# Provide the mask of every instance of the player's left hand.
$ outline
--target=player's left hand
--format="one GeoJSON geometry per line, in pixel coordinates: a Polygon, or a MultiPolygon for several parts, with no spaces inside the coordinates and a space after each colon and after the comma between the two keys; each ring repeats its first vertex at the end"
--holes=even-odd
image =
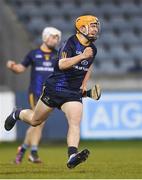
{"type": "MultiPolygon", "coordinates": [[[[83,91],[82,89],[82,97],[89,97],[95,100],[99,100],[101,96],[101,88],[99,84],[95,84],[91,89],[87,90],[87,88],[85,91],[85,87],[83,91]]],[[[83,88],[82,86],[81,88],[83,88]]]]}
{"type": "Polygon", "coordinates": [[[83,97],[85,97],[86,96],[87,88],[85,84],[82,84],[82,86],[80,88],[82,92],[83,97]]]}

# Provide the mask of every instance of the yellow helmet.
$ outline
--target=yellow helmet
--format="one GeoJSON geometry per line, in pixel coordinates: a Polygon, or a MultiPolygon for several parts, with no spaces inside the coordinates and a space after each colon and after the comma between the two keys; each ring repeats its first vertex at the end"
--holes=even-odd
{"type": "MultiPolygon", "coordinates": [[[[79,31],[81,33],[79,29],[83,26],[85,26],[87,30],[87,32],[85,35],[84,33],[82,34],[88,37],[87,34],[88,36],[88,29],[91,24],[96,24],[98,26],[98,30],[100,27],[100,23],[97,17],[92,15],[85,15],[78,17],[75,22],[75,26],[78,32],[79,31]]],[[[98,37],[95,37],[95,41],[97,38],[98,37]]]]}

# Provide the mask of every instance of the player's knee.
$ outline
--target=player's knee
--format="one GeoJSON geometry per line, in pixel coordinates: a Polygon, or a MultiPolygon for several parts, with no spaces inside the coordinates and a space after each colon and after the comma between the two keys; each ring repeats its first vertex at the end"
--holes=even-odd
{"type": "Polygon", "coordinates": [[[38,119],[32,119],[31,124],[34,128],[35,127],[41,124],[42,122],[38,119]]]}
{"type": "Polygon", "coordinates": [[[37,122],[33,122],[31,125],[31,126],[36,127],[40,125],[41,124],[37,122]]]}

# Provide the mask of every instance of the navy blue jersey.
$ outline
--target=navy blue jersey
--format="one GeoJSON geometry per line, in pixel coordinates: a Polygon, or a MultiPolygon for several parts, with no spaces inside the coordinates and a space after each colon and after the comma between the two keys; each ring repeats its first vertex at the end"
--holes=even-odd
{"type": "MultiPolygon", "coordinates": [[[[68,89],[68,90],[72,90],[79,91],[85,76],[94,59],[97,52],[97,50],[94,44],[92,43],[87,47],[91,47],[93,50],[93,57],[89,59],[81,61],[72,67],[68,69],[64,70],[60,70],[58,65],[58,61],[56,64],[54,73],[51,75],[49,77],[46,82],[47,82],[47,85],[53,86],[56,91],[62,91],[68,89]]],[[[82,45],[75,34],[66,41],[64,45],[60,48],[58,56],[58,60],[59,60],[63,58],[67,58],[76,56],[82,53],[87,46],[82,45]]]]}
{"type": "Polygon", "coordinates": [[[37,97],[41,97],[40,96],[42,92],[42,86],[44,82],[51,73],[53,73],[55,64],[56,64],[57,58],[57,51],[55,50],[49,53],[43,51],[39,48],[40,49],[37,49],[30,51],[22,62],[21,64],[25,66],[26,67],[31,66],[31,79],[29,88],[29,92],[30,92],[34,93],[37,97]]]}

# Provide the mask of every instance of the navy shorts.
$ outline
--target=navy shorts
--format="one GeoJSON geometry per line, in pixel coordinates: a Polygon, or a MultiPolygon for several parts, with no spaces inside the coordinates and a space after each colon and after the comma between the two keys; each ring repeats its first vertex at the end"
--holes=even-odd
{"type": "Polygon", "coordinates": [[[75,91],[67,89],[62,89],[62,91],[56,91],[55,88],[50,87],[52,86],[44,86],[43,91],[43,92],[40,98],[42,102],[48,106],[53,108],[57,108],[60,109],[63,104],[67,102],[76,101],[83,103],[82,102],[82,93],[79,91],[75,91]]]}

